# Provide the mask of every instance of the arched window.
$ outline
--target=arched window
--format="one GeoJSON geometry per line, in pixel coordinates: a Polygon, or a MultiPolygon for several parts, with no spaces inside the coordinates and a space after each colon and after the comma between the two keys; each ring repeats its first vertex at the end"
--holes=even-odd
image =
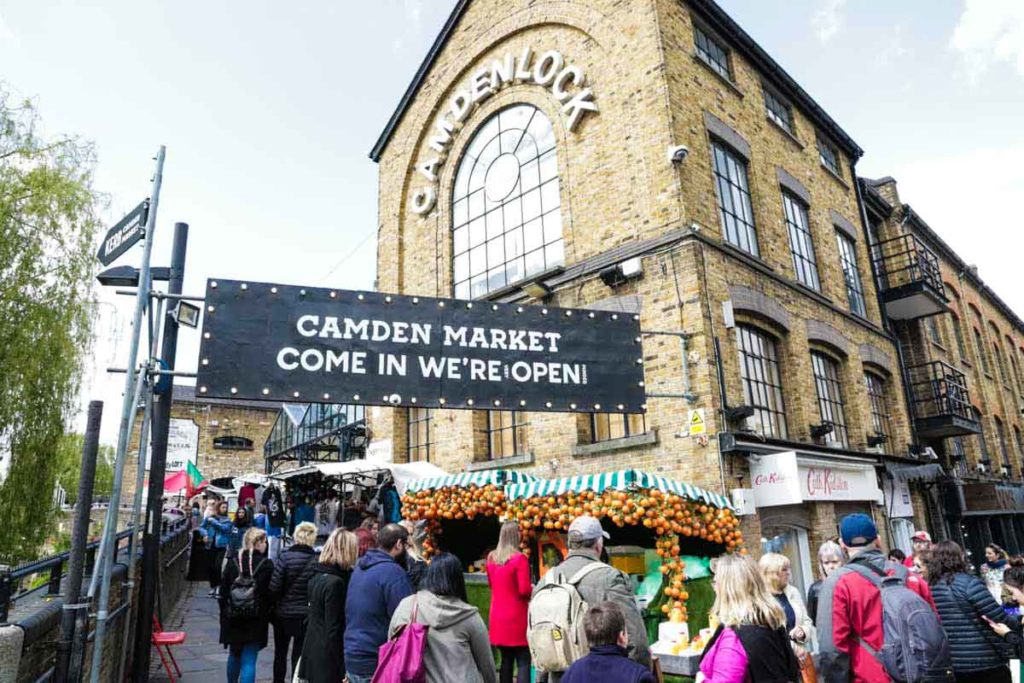
{"type": "Polygon", "coordinates": [[[453,273],[454,297],[464,299],[476,298],[564,263],[559,181],[555,137],[551,122],[543,112],[530,105],[514,105],[495,114],[476,131],[459,164],[452,198],[453,234],[453,273]]]}
{"type": "Polygon", "coordinates": [[[253,450],[253,441],[245,437],[232,435],[227,435],[213,438],[213,445],[215,449],[242,450],[253,450]]]}
{"type": "Polygon", "coordinates": [[[765,436],[780,438],[787,438],[787,426],[778,353],[775,338],[755,327],[741,324],[736,327],[736,334],[740,371],[744,393],[744,404],[753,407],[755,413],[748,418],[745,426],[765,436]]]}

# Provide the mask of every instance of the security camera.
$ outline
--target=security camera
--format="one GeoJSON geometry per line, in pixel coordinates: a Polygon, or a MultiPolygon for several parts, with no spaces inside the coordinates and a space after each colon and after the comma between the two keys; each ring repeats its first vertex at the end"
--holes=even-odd
{"type": "Polygon", "coordinates": [[[401,397],[398,393],[393,393],[386,399],[390,405],[397,406],[401,403],[401,397]]]}
{"type": "Polygon", "coordinates": [[[684,145],[679,145],[677,146],[670,146],[668,149],[668,158],[671,163],[676,164],[680,164],[685,161],[689,154],[689,149],[684,145]]]}

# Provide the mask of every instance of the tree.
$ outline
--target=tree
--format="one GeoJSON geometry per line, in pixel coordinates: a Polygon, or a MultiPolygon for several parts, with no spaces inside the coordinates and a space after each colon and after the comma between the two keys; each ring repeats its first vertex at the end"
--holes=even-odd
{"type": "MultiPolygon", "coordinates": [[[[68,505],[76,502],[81,471],[82,454],[84,435],[78,434],[66,434],[60,441],[55,451],[54,455],[58,463],[58,469],[55,480],[66,490],[68,505]]],[[[113,485],[113,467],[116,449],[108,445],[100,445],[98,450],[93,495],[94,499],[111,496],[113,485]]]]}
{"type": "Polygon", "coordinates": [[[51,497],[58,465],[55,453],[74,413],[85,359],[91,345],[93,252],[98,226],[99,195],[92,189],[95,157],[92,145],[72,137],[42,138],[37,131],[39,119],[32,102],[16,102],[0,84],[0,442],[9,449],[11,460],[8,476],[0,487],[0,516],[5,530],[0,536],[0,562],[14,563],[31,558],[52,530],[51,497]]]}

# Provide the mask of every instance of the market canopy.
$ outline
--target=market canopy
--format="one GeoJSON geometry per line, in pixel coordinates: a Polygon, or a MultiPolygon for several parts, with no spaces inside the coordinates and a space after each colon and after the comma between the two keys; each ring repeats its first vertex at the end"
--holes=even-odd
{"type": "Polygon", "coordinates": [[[367,458],[340,462],[329,462],[319,463],[272,475],[273,479],[287,481],[294,478],[319,472],[322,476],[346,479],[362,479],[364,485],[371,485],[381,472],[390,472],[394,479],[396,488],[400,494],[404,494],[411,481],[430,478],[447,477],[447,473],[435,465],[426,462],[396,463],[367,458]]]}
{"type": "Polygon", "coordinates": [[[542,479],[514,484],[506,487],[506,494],[509,500],[587,491],[601,493],[607,490],[653,489],[678,495],[694,501],[700,501],[721,509],[732,509],[732,505],[727,497],[681,482],[657,475],[633,469],[622,470],[597,474],[575,476],[548,480],[542,479]]]}
{"type": "Polygon", "coordinates": [[[407,491],[412,492],[444,488],[450,486],[460,487],[493,485],[500,486],[528,483],[540,481],[537,477],[516,471],[500,469],[420,479],[410,482],[407,491]]]}

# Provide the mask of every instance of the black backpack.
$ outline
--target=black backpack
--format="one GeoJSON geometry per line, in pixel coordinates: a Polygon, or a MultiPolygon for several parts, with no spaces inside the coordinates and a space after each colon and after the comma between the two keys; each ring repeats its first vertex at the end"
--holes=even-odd
{"type": "Polygon", "coordinates": [[[248,555],[249,563],[249,575],[244,574],[240,556],[238,560],[239,574],[228,592],[226,604],[226,613],[229,618],[255,618],[260,614],[255,578],[255,574],[266,560],[265,557],[253,570],[252,561],[252,554],[250,550],[248,555]]]}

